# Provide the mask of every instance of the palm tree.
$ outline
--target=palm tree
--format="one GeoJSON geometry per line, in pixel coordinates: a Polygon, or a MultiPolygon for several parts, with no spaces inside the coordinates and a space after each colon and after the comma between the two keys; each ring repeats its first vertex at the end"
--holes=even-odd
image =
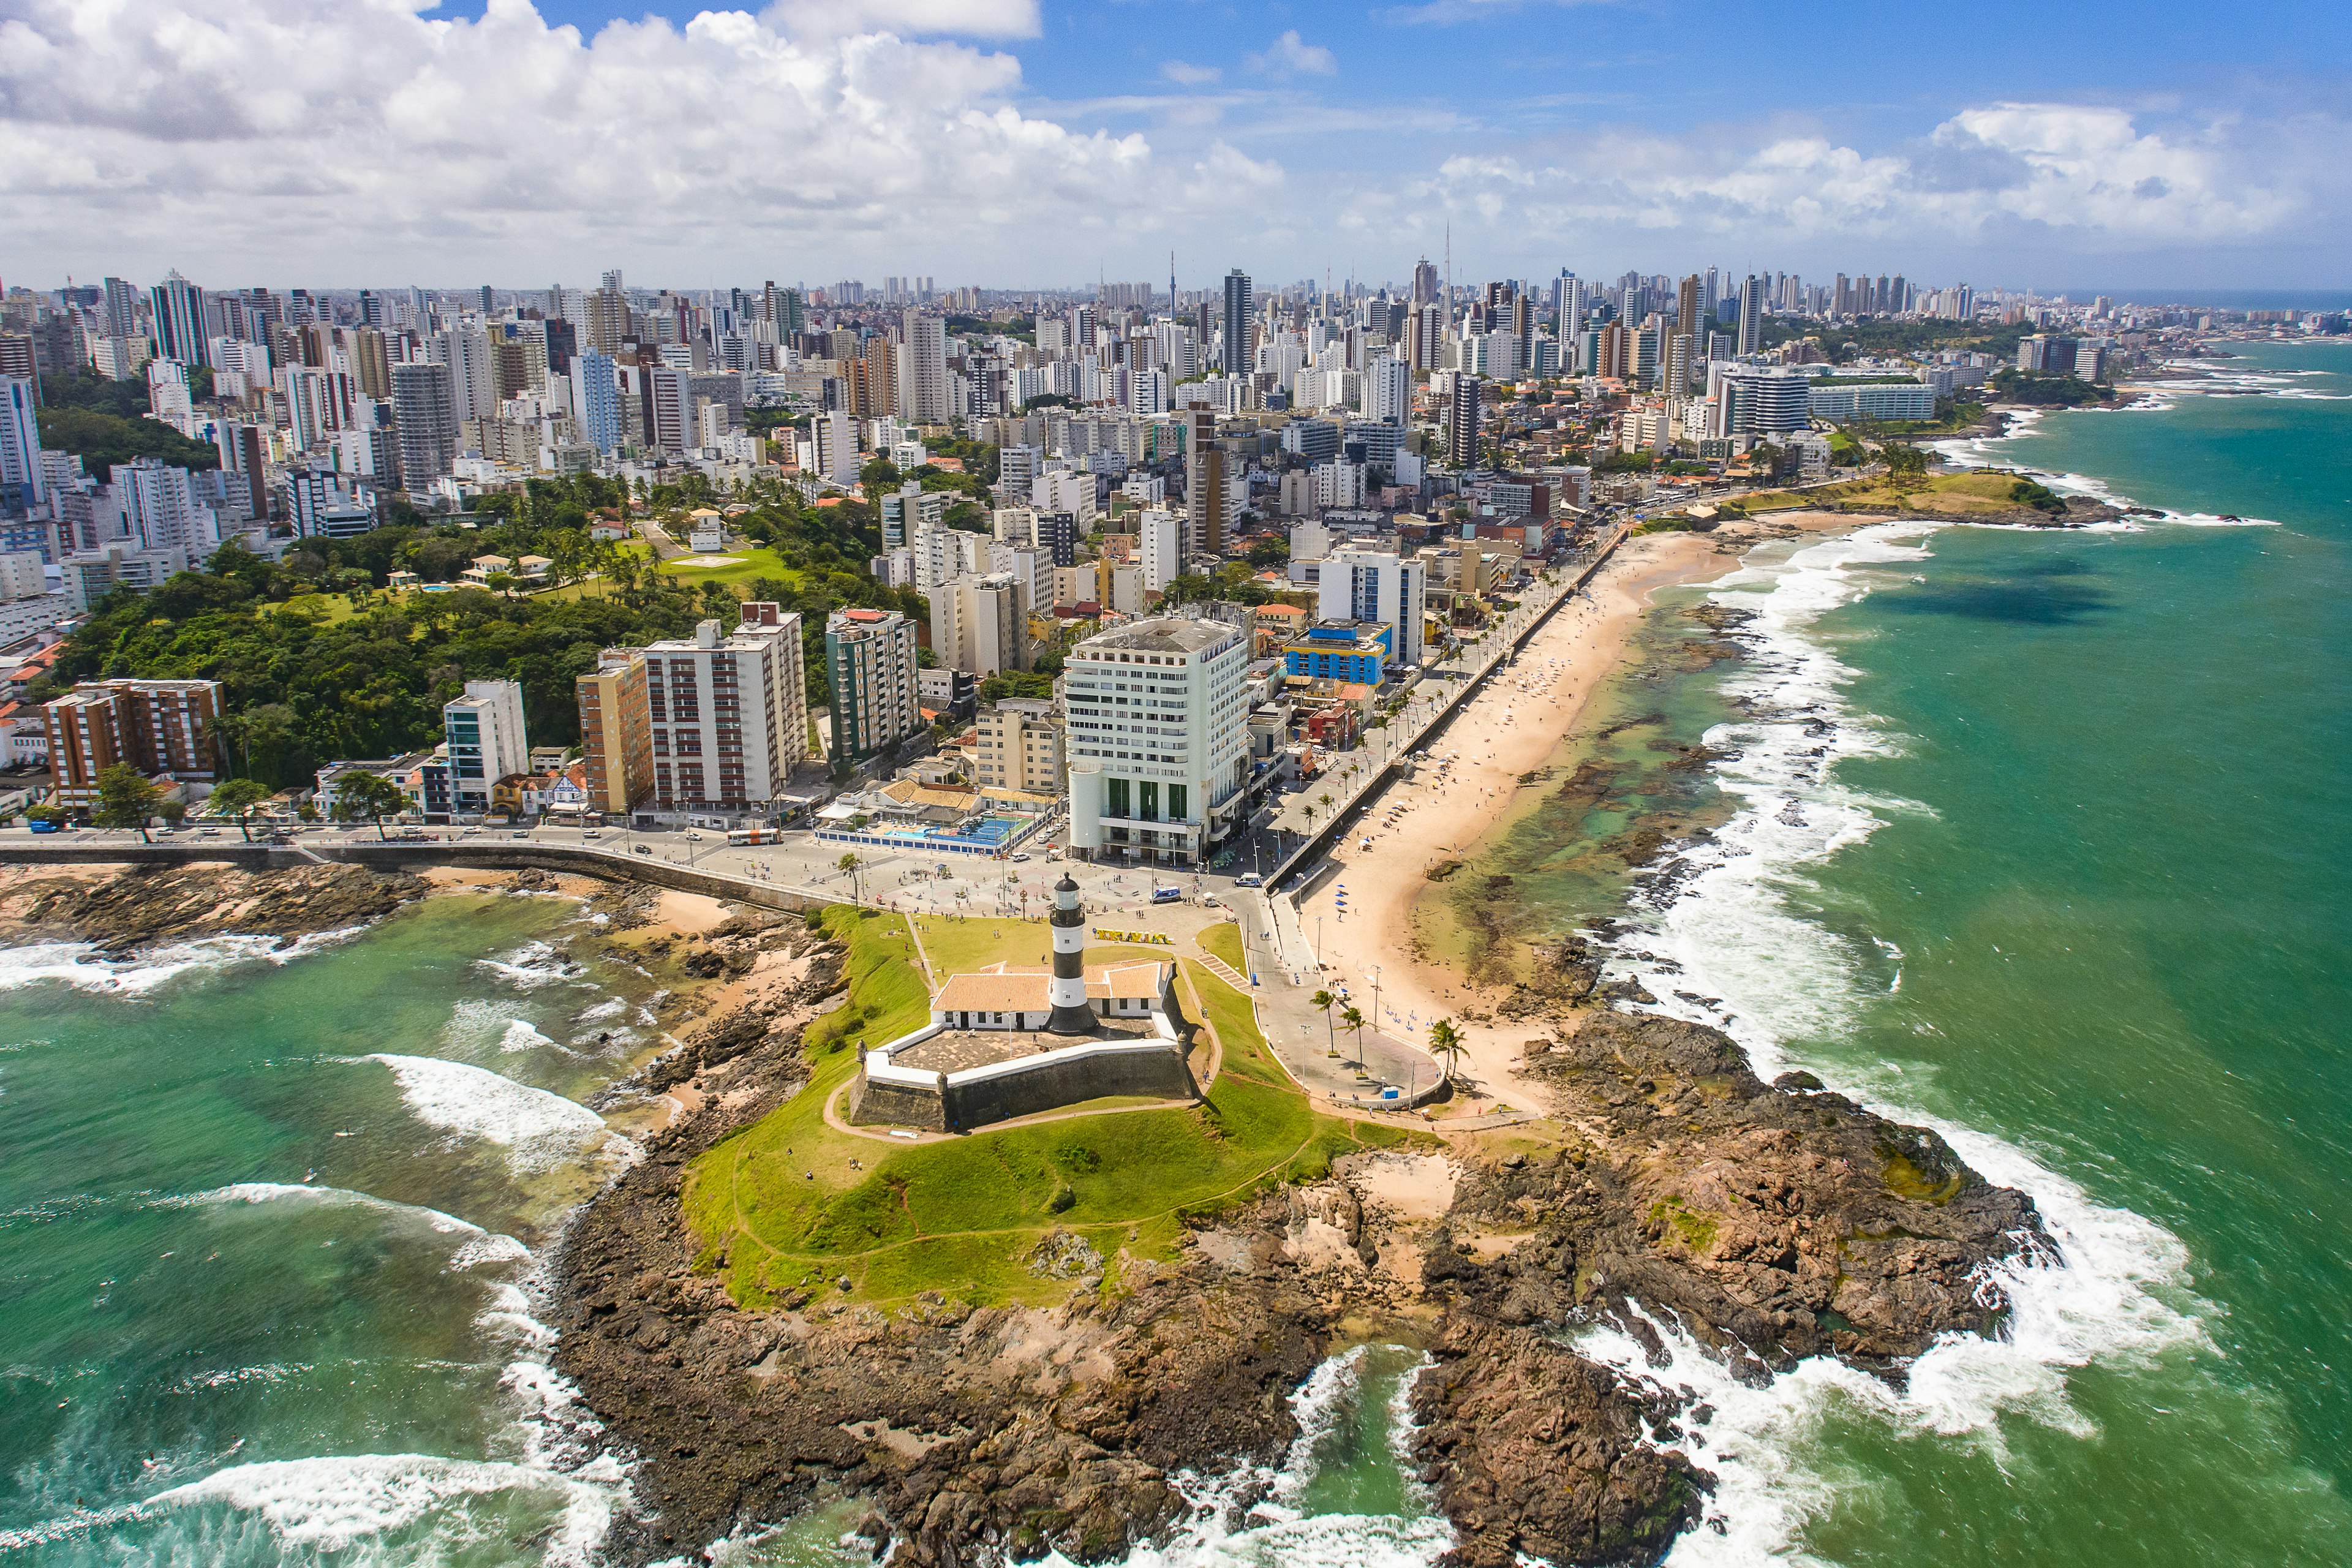
{"type": "Polygon", "coordinates": [[[1331,1012],[1338,999],[1328,989],[1322,989],[1315,993],[1310,999],[1311,1003],[1325,1014],[1327,1021],[1327,1033],[1329,1038],[1328,1055],[1335,1057],[1339,1055],[1336,1048],[1336,1026],[1331,1012]]]}
{"type": "Polygon", "coordinates": [[[1342,1011],[1340,1018],[1349,1028],[1356,1038],[1357,1049],[1357,1065],[1360,1072],[1363,1065],[1362,1033],[1367,1021],[1360,1008],[1350,1005],[1342,1011]]]}
{"type": "Polygon", "coordinates": [[[1459,1031],[1449,1017],[1439,1019],[1431,1026],[1429,1042],[1432,1053],[1440,1061],[1446,1079],[1450,1081],[1457,1072],[1465,1048],[1459,1031]]]}
{"type": "Polygon", "coordinates": [[[860,858],[854,852],[845,852],[836,864],[838,869],[850,875],[852,879],[853,902],[862,902],[858,889],[858,873],[862,865],[860,858]]]}

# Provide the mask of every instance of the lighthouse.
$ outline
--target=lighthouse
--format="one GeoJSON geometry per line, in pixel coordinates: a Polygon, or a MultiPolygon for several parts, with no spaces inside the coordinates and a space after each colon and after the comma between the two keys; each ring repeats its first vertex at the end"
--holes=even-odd
{"type": "Polygon", "coordinates": [[[1054,907],[1050,916],[1054,963],[1049,994],[1052,1009],[1047,1027],[1051,1033],[1066,1035],[1089,1033],[1095,1027],[1095,1018],[1087,1002],[1083,963],[1086,916],[1078,902],[1078,888],[1067,871],[1053,889],[1054,907]]]}

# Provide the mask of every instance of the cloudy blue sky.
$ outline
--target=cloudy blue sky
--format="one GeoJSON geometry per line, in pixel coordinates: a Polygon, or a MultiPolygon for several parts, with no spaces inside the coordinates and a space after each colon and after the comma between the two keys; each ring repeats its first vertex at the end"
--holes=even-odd
{"type": "Polygon", "coordinates": [[[1397,279],[1451,237],[1457,278],[1724,268],[1903,272],[1917,280],[2056,288],[2334,287],[2352,281],[2352,43],[2313,7],[1981,4],[1962,7],[1437,0],[1396,5],[1058,4],[1052,0],[793,0],[743,12],[530,0],[0,0],[0,280],[183,272],[223,284],[576,283],[612,265],[644,281],[696,285],[911,274],[1003,287],[1166,277],[1171,248],[1187,289],[1238,264],[1269,282],[1325,274],[1397,279]]]}

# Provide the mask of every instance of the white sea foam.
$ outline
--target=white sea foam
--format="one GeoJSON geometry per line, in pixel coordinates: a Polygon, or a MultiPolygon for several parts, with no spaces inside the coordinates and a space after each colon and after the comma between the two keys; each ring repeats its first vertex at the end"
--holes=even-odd
{"type": "Polygon", "coordinates": [[[289,942],[278,937],[242,935],[215,937],[153,945],[126,959],[102,959],[96,945],[84,942],[46,942],[0,950],[0,992],[46,982],[59,982],[88,992],[133,996],[145,995],[184,975],[210,973],[257,960],[284,964],[353,936],[361,927],[341,931],[305,934],[289,942]]]}
{"type": "Polygon", "coordinates": [[[315,1184],[255,1182],[235,1184],[194,1194],[168,1195],[152,1200],[151,1207],[196,1207],[235,1204],[256,1205],[282,1202],[325,1206],[361,1207],[418,1220],[436,1232],[480,1239],[489,1235],[479,1226],[430,1207],[404,1204],[350,1189],[315,1184]]]}
{"type": "Polygon", "coordinates": [[[566,1049],[526,1020],[511,1020],[499,1038],[499,1048],[502,1053],[514,1054],[544,1047],[561,1050],[566,1049]]]}
{"type": "Polygon", "coordinates": [[[604,1537],[618,1499],[614,1486],[520,1465],[409,1454],[317,1458],[236,1466],[151,1498],[140,1513],[220,1504],[260,1517],[282,1545],[319,1552],[340,1552],[463,1505],[466,1500],[518,1491],[543,1492],[561,1508],[561,1517],[546,1547],[545,1561],[557,1563],[586,1563],[604,1537]]]}
{"type": "Polygon", "coordinates": [[[533,990],[572,978],[577,967],[566,953],[545,942],[534,941],[499,957],[476,960],[477,966],[487,970],[519,990],[533,990]]]}
{"type": "Polygon", "coordinates": [[[596,1112],[564,1098],[466,1063],[388,1053],[373,1053],[364,1059],[382,1063],[392,1070],[410,1110],[422,1121],[457,1136],[483,1140],[505,1149],[509,1165],[520,1173],[542,1171],[600,1147],[610,1153],[634,1152],[634,1146],[608,1131],[596,1112]]]}
{"type": "MultiPolygon", "coordinates": [[[[1780,565],[1754,565],[1726,580],[1717,600],[1752,610],[1753,658],[1727,689],[1747,701],[1748,716],[1709,731],[1708,746],[1735,754],[1717,764],[1717,777],[1741,806],[1712,840],[1695,843],[1646,880],[1610,971],[1641,979],[1664,1013],[1727,1029],[1767,1079],[1790,1066],[1787,1041],[1839,1037],[1884,981],[1869,978],[1889,955],[1856,946],[1799,913],[1813,888],[1810,869],[1865,838],[1894,815],[1926,807],[1852,789],[1835,776],[1840,761],[1891,753],[1899,744],[1843,697],[1853,672],[1806,633],[1822,614],[1869,591],[1872,570],[1923,558],[1931,530],[1890,523],[1800,550],[1780,565]],[[1770,583],[1763,595],[1737,589],[1770,583]]],[[[1810,1059],[1804,1064],[1837,1088],[1902,1120],[1931,1125],[1985,1178],[2034,1197],[2058,1257],[2019,1256],[1988,1271],[2011,1306],[2002,1339],[1955,1336],[1917,1359],[1902,1390],[1828,1359],[1807,1362],[1762,1390],[1747,1389],[1670,1325],[1660,1324],[1675,1359],[1661,1382],[1691,1384],[1719,1413],[1693,1457],[1723,1478],[1715,1528],[1685,1536],[1672,1558],[1676,1563],[1747,1563],[1790,1553],[1798,1531],[1825,1502],[1832,1482],[1805,1469],[1805,1440],[1834,1408],[1860,1412],[1906,1431],[1962,1436],[1999,1449],[1999,1416],[2016,1414],[2084,1436],[2094,1428],[2067,1398],[2066,1373],[2095,1360],[2134,1363],[2205,1338],[2200,1321],[2171,1303],[2186,1300],[2186,1248],[2153,1221],[2092,1202],[2078,1186],[2007,1142],[1908,1107],[1899,1064],[1862,1075],[1810,1059]]],[[[1587,1352],[1641,1376],[1642,1351],[1628,1336],[1608,1329],[1583,1337],[1587,1352]]]]}

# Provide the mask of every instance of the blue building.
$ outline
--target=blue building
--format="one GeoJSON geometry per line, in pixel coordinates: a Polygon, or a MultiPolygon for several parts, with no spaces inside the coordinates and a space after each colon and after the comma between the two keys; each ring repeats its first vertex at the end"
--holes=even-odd
{"type": "Polygon", "coordinates": [[[1284,647],[1286,675],[1378,686],[1389,658],[1392,628],[1383,622],[1333,620],[1316,623],[1300,637],[1284,647]]]}
{"type": "Polygon", "coordinates": [[[575,368],[575,396],[580,426],[589,443],[608,456],[619,447],[624,432],[624,421],[614,361],[603,353],[591,351],[577,355],[572,362],[575,368]]]}

